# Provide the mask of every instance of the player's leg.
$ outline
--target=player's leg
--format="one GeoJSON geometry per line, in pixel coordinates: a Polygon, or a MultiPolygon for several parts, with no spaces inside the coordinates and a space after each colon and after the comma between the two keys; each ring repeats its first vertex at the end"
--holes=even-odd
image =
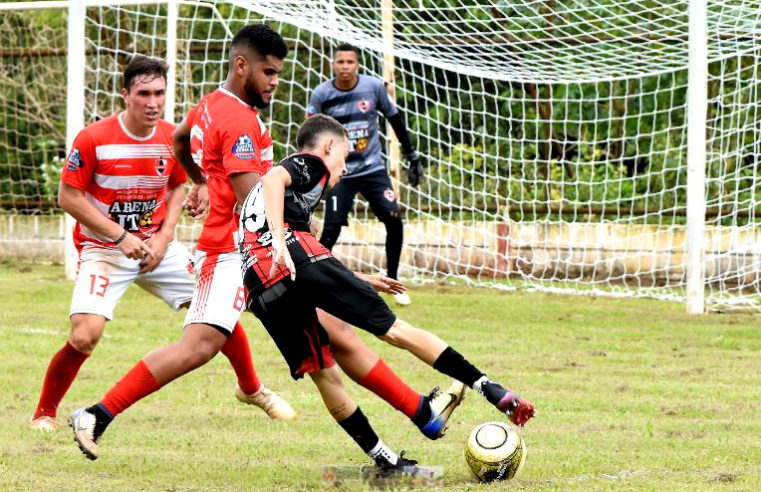
{"type": "Polygon", "coordinates": [[[227,337],[223,329],[203,324],[191,324],[185,327],[181,341],[152,351],[142,359],[110,389],[100,401],[88,407],[76,410],[69,420],[74,431],[75,439],[85,456],[93,460],[98,457],[97,441],[114,418],[138,401],[146,397],[180,376],[202,365],[212,358],[220,349],[227,337]]]}
{"type": "Polygon", "coordinates": [[[522,426],[536,413],[533,405],[515,393],[505,388],[497,382],[490,379],[459,353],[437,336],[425,330],[417,328],[398,318],[387,332],[379,338],[397,347],[403,348],[408,351],[440,372],[454,378],[475,390],[484,397],[500,411],[507,414],[516,425],[522,426]]]}
{"type": "Polygon", "coordinates": [[[107,250],[89,250],[82,253],[70,309],[70,332],[67,342],[52,358],[47,369],[37,407],[29,423],[30,427],[49,432],[54,430],[58,425],[56,418],[58,406],[72,384],[82,366],[94,349],[103,334],[106,321],[113,317],[114,308],[128,286],[137,276],[137,263],[124,257],[120,253],[107,250]]]}
{"type": "Polygon", "coordinates": [[[534,406],[496,382],[489,379],[459,353],[434,334],[414,327],[403,321],[396,318],[382,299],[368,284],[360,280],[335,259],[331,258],[313,264],[313,275],[303,276],[305,267],[300,273],[305,281],[311,278],[319,279],[319,289],[316,281],[313,287],[316,304],[322,309],[345,321],[371,333],[390,344],[405,349],[437,370],[461,382],[477,391],[502,412],[507,414],[516,425],[522,425],[534,415],[534,406]]]}
{"type": "Polygon", "coordinates": [[[245,292],[241,280],[239,253],[233,253],[208,256],[200,250],[188,269],[189,252],[178,243],[172,242],[164,259],[157,269],[140,279],[140,285],[163,299],[174,309],[178,309],[189,300],[193,299],[185,324],[198,323],[222,327],[229,335],[221,350],[232,366],[238,381],[235,391],[236,398],[241,402],[259,407],[267,413],[270,418],[285,420],[295,418],[295,413],[288,403],[261,383],[255,371],[247,334],[238,319],[245,306],[245,292]],[[189,272],[194,271],[195,278],[189,272]]]}
{"type": "Polygon", "coordinates": [[[376,466],[386,469],[403,469],[408,466],[414,466],[417,462],[398,455],[381,440],[370,424],[367,418],[345,390],[339,373],[336,367],[332,367],[309,373],[312,380],[317,387],[328,410],[336,421],[367,455],[374,460],[376,466]]]}
{"type": "MultiPolygon", "coordinates": [[[[373,212],[380,222],[384,224],[386,231],[386,239],[385,243],[387,276],[394,279],[398,279],[398,269],[403,243],[403,222],[398,205],[398,201],[387,172],[382,171],[362,177],[363,184],[360,192],[368,202],[373,212]]],[[[392,296],[396,304],[404,306],[409,305],[411,301],[407,293],[400,293],[392,296]]]]}
{"type": "MultiPolygon", "coordinates": [[[[160,298],[176,311],[183,307],[188,307],[192,300],[196,282],[194,271],[194,262],[187,248],[174,240],[168,246],[163,260],[156,269],[140,277],[136,282],[139,286],[160,298]]],[[[237,377],[238,383],[236,390],[236,395],[252,395],[260,390],[261,384],[255,371],[247,336],[245,331],[240,323],[236,322],[234,329],[221,349],[222,354],[228,359],[237,377]]]]}
{"type": "Polygon", "coordinates": [[[446,422],[464,395],[463,383],[455,382],[442,392],[436,388],[427,396],[417,393],[404,382],[386,365],[384,361],[363,343],[352,326],[321,310],[317,310],[320,323],[328,333],[333,357],[345,373],[356,382],[374,393],[410,419],[427,438],[436,439],[443,436],[446,430],[446,422]]]}
{"type": "Polygon", "coordinates": [[[326,407],[337,422],[378,465],[392,468],[414,463],[401,459],[392,451],[382,443],[361,411],[346,392],[332,357],[327,333],[320,323],[318,319],[308,291],[300,289],[298,284],[286,279],[279,284],[276,289],[250,294],[247,307],[260,319],[286,361],[292,377],[297,380],[308,373],[319,390],[326,407]]]}
{"type": "Polygon", "coordinates": [[[329,191],[325,203],[325,217],[322,232],[320,238],[320,242],[330,251],[337,241],[342,227],[348,224],[347,219],[353,205],[353,201],[361,184],[361,180],[349,179],[344,179],[329,191]]]}

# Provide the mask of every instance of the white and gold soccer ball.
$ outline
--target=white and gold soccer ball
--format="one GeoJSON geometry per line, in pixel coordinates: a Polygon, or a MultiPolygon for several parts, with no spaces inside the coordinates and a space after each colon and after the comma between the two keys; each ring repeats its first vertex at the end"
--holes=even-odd
{"type": "Polygon", "coordinates": [[[524,441],[515,429],[507,423],[499,422],[488,422],[479,425],[472,430],[466,443],[464,455],[467,467],[475,478],[482,482],[489,482],[497,480],[508,480],[516,476],[523,466],[526,456],[526,449],[524,441]]]}

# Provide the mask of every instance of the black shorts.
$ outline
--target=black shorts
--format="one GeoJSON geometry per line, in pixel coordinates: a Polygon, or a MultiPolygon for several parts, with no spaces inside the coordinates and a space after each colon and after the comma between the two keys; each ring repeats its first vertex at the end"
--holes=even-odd
{"type": "MultiPolygon", "coordinates": [[[[264,291],[252,291],[248,298],[248,309],[260,319],[288,364],[293,378],[297,379],[308,373],[331,367],[334,363],[329,347],[329,337],[317,318],[316,309],[319,308],[342,320],[377,336],[385,335],[397,318],[377,293],[369,284],[359,279],[336,259],[332,257],[298,267],[295,282],[287,278],[264,291]]],[[[245,286],[261,284],[249,284],[256,273],[248,269],[244,276],[245,286]]]]}
{"type": "Polygon", "coordinates": [[[348,225],[348,216],[352,208],[354,199],[358,191],[367,200],[373,212],[379,220],[384,221],[389,217],[399,215],[398,201],[392,186],[389,175],[384,169],[377,172],[353,178],[352,177],[344,178],[329,192],[326,199],[325,224],[342,225],[348,225]]]}

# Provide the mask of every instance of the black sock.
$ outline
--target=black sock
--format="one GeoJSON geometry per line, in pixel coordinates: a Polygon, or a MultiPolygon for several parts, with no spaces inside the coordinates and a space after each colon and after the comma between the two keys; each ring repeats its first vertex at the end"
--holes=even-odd
{"type": "Polygon", "coordinates": [[[484,374],[475,367],[469,362],[458,352],[448,346],[434,362],[433,368],[463,383],[467,386],[472,388],[473,384],[484,375],[484,374]]]}
{"type": "Polygon", "coordinates": [[[498,383],[490,380],[486,380],[481,383],[481,391],[483,395],[488,401],[494,405],[497,405],[508,392],[505,388],[498,383]]]}
{"type": "Polygon", "coordinates": [[[380,439],[371,426],[371,425],[358,406],[355,412],[345,419],[338,422],[341,427],[349,434],[362,449],[367,454],[379,443],[380,439]]]}
{"type": "Polygon", "coordinates": [[[96,442],[114,418],[100,403],[94,405],[87,408],[86,411],[96,416],[96,421],[93,433],[93,437],[96,442]]]}
{"type": "Polygon", "coordinates": [[[417,427],[421,428],[427,424],[431,416],[431,412],[429,404],[429,397],[421,395],[420,403],[417,410],[415,414],[411,419],[411,420],[417,427]]]}
{"type": "Polygon", "coordinates": [[[386,233],[387,233],[385,245],[387,261],[387,276],[393,279],[397,279],[398,275],[398,269],[403,243],[403,222],[399,216],[385,220],[386,233]]]}

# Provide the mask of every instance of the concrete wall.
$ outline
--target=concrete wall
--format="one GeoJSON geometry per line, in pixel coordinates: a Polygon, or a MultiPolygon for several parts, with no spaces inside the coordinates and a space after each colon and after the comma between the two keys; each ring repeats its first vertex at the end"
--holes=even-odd
{"type": "MultiPolygon", "coordinates": [[[[513,276],[549,279],[600,281],[646,286],[680,285],[683,281],[685,237],[684,226],[633,225],[606,223],[506,223],[464,221],[452,222],[407,222],[401,272],[404,277],[425,271],[442,274],[465,275],[478,279],[496,279],[513,276]]],[[[706,275],[731,283],[747,284],[759,282],[761,267],[761,228],[722,227],[707,229],[706,275]]],[[[0,215],[0,257],[59,263],[63,257],[63,240],[64,228],[62,216],[24,216],[0,215]]],[[[334,253],[353,269],[366,270],[385,263],[385,231],[381,223],[353,221],[344,231],[334,253]]],[[[198,224],[184,217],[177,231],[178,239],[191,246],[200,229],[198,224]]]]}

